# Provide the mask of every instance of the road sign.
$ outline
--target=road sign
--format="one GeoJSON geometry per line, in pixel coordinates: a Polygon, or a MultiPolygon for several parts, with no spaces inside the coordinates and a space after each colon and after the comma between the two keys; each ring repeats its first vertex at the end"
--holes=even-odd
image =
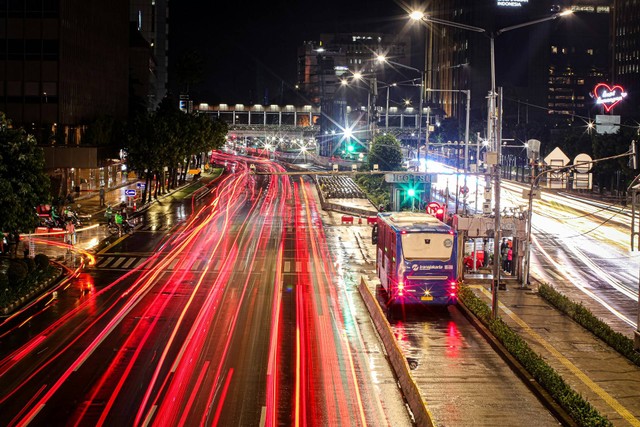
{"type": "Polygon", "coordinates": [[[125,195],[128,196],[132,197],[136,196],[136,192],[137,193],[135,189],[126,189],[125,191],[125,195]]]}
{"type": "Polygon", "coordinates": [[[146,187],[146,183],[144,183],[138,182],[137,184],[136,182],[136,187],[140,189],[144,189],[146,187]]]}
{"type": "Polygon", "coordinates": [[[564,170],[553,170],[553,168],[559,169],[568,165],[570,160],[562,150],[557,146],[548,156],[544,158],[545,163],[552,168],[552,170],[549,174],[547,185],[548,188],[557,189],[562,189],[566,188],[567,182],[567,172],[564,170]]]}
{"type": "Polygon", "coordinates": [[[389,183],[407,183],[411,182],[418,183],[429,183],[433,182],[436,178],[436,174],[396,174],[386,173],[385,176],[385,181],[389,183]]]}
{"type": "Polygon", "coordinates": [[[524,189],[522,193],[522,198],[527,199],[531,196],[532,196],[532,198],[537,200],[541,199],[540,189],[534,189],[533,192],[529,189],[524,189]]]}
{"type": "Polygon", "coordinates": [[[529,139],[527,142],[527,157],[532,160],[536,160],[538,156],[539,155],[541,142],[539,140],[533,139],[529,139]]]}
{"type": "Polygon", "coordinates": [[[548,156],[544,158],[545,163],[546,163],[550,166],[565,166],[569,163],[570,159],[566,155],[559,147],[556,147],[548,156]]]}
{"type": "Polygon", "coordinates": [[[592,158],[588,154],[582,153],[577,155],[574,159],[573,164],[575,165],[574,168],[577,172],[581,174],[585,174],[589,172],[592,167],[592,158]]]}

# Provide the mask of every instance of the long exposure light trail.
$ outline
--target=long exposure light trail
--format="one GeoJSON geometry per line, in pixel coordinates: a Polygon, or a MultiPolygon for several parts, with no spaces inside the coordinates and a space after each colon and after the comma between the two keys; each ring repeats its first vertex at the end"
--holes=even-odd
{"type": "MultiPolygon", "coordinates": [[[[0,361],[0,378],[12,386],[0,393],[1,419],[10,425],[43,424],[58,411],[66,425],[159,425],[265,425],[339,425],[360,426],[377,423],[380,416],[388,422],[377,387],[372,382],[361,336],[345,289],[352,286],[351,278],[337,276],[333,265],[337,258],[329,249],[312,186],[307,177],[295,182],[287,175],[252,175],[246,159],[214,152],[211,161],[230,165],[214,185],[205,185],[144,215],[144,231],[112,242],[98,254],[98,268],[87,272],[97,280],[76,279],[73,286],[92,289],[54,321],[0,361]],[[104,268],[114,259],[113,265],[134,267],[104,268]],[[129,257],[139,262],[122,261],[129,257]]],[[[250,159],[261,172],[284,171],[283,167],[266,159],[250,159]]]]}

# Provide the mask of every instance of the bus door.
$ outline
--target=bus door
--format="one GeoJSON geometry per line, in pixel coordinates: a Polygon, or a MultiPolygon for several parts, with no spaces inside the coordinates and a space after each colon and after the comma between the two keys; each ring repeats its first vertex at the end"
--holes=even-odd
{"type": "Polygon", "coordinates": [[[388,278],[389,285],[396,283],[396,285],[398,280],[397,273],[397,262],[396,257],[397,247],[396,234],[393,230],[389,230],[389,234],[388,245],[389,250],[388,254],[389,258],[389,262],[387,270],[389,275],[388,278]]]}

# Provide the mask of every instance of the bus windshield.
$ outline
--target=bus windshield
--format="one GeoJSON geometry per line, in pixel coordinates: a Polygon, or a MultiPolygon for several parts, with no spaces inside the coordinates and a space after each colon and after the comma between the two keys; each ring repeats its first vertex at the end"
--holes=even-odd
{"type": "Polygon", "coordinates": [[[451,258],[453,247],[453,237],[451,234],[427,233],[408,233],[402,235],[402,245],[404,258],[407,260],[440,260],[445,261],[451,258]]]}

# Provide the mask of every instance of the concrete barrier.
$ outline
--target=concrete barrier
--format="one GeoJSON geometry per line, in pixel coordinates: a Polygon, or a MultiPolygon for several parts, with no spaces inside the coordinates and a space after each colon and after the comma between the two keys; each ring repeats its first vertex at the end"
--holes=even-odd
{"type": "Polygon", "coordinates": [[[378,304],[374,296],[371,292],[364,277],[362,277],[358,289],[363,299],[385,348],[387,354],[392,367],[396,373],[402,392],[405,397],[409,407],[413,414],[416,426],[432,427],[434,426],[431,415],[411,374],[406,358],[398,346],[390,326],[384,314],[378,304]]]}

